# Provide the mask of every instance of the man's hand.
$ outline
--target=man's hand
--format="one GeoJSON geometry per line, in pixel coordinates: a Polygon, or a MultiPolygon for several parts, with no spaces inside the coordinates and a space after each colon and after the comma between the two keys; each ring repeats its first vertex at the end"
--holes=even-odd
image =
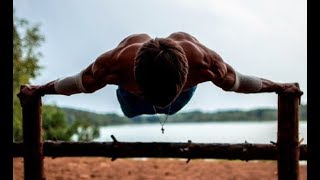
{"type": "Polygon", "coordinates": [[[25,96],[43,96],[42,92],[41,94],[41,89],[40,87],[42,86],[34,85],[23,85],[20,87],[20,91],[17,96],[20,98],[20,97],[25,96]]]}
{"type": "Polygon", "coordinates": [[[43,92],[42,94],[40,86],[32,85],[23,85],[20,87],[20,91],[17,95],[19,98],[22,106],[29,103],[42,96],[43,96],[43,92]]]}
{"type": "Polygon", "coordinates": [[[281,86],[281,89],[278,91],[276,92],[279,93],[293,94],[296,95],[300,96],[304,93],[300,90],[300,88],[298,83],[285,83],[287,84],[283,84],[279,85],[281,86]]]}

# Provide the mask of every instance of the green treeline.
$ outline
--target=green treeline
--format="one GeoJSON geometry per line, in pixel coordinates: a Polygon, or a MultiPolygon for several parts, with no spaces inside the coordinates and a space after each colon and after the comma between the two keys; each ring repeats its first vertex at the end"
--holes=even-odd
{"type": "MultiPolygon", "coordinates": [[[[209,113],[199,111],[195,111],[182,113],[178,113],[174,115],[169,116],[168,122],[211,122],[234,121],[260,121],[277,120],[277,109],[269,109],[265,108],[263,109],[258,109],[243,111],[245,110],[230,110],[220,111],[209,113]]],[[[91,112],[67,108],[60,108],[66,114],[67,122],[72,123],[76,120],[83,119],[96,126],[104,126],[136,123],[134,124],[145,123],[159,123],[157,117],[154,115],[146,115],[138,116],[133,118],[129,118],[115,114],[99,114],[91,112]]],[[[300,105],[299,110],[300,120],[307,120],[307,105],[300,105]]],[[[164,115],[159,115],[160,119],[164,119],[164,115]]]]}
{"type": "Polygon", "coordinates": [[[70,124],[74,123],[76,121],[87,121],[87,122],[96,126],[104,126],[111,125],[128,124],[133,122],[129,119],[123,116],[119,116],[119,115],[113,113],[107,114],[103,114],[95,113],[87,111],[80,110],[69,108],[59,108],[65,113],[67,121],[70,124]]]}

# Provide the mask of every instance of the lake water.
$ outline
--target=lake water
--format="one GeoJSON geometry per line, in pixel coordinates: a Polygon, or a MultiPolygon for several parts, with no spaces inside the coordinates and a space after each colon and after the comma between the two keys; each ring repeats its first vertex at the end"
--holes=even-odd
{"type": "MultiPolygon", "coordinates": [[[[272,141],[277,142],[277,121],[267,121],[265,122],[220,122],[198,123],[172,123],[168,122],[164,127],[165,131],[162,135],[160,124],[136,124],[102,127],[100,129],[100,137],[94,141],[112,141],[110,136],[114,135],[117,140],[121,142],[186,142],[189,140],[196,143],[242,143],[246,142],[251,143],[268,144],[272,141]]],[[[307,144],[307,122],[304,121],[299,123],[299,139],[304,138],[302,144],[307,144]]]]}

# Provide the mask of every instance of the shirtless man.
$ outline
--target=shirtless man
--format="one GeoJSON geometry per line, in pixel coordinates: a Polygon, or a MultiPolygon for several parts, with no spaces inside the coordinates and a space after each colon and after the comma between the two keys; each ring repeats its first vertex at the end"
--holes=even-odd
{"type": "Polygon", "coordinates": [[[79,73],[75,75],[55,80],[43,85],[38,86],[30,85],[22,87],[21,91],[18,95],[22,101],[26,101],[31,95],[42,96],[48,94],[53,94],[70,95],[80,93],[92,93],[104,87],[109,84],[118,85],[117,96],[123,112],[128,117],[132,117],[143,114],[155,114],[159,113],[168,114],[173,114],[177,112],[185,106],[191,98],[198,84],[203,82],[210,81],[215,85],[226,91],[231,91],[241,93],[261,93],[265,92],[290,93],[301,96],[303,93],[299,88],[298,83],[277,83],[266,79],[245,75],[238,72],[223,60],[217,53],[201,44],[195,37],[183,32],[176,32],[165,38],[152,38],[146,34],[133,34],[121,41],[117,47],[102,54],[90,65],[79,73]]]}

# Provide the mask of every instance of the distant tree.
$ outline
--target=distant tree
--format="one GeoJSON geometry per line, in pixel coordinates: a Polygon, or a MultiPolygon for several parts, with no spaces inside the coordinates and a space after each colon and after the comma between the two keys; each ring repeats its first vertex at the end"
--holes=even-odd
{"type": "Polygon", "coordinates": [[[307,119],[307,104],[301,104],[299,107],[299,112],[300,118],[299,116],[300,120],[302,120],[306,121],[307,119]]]}
{"type": "Polygon", "coordinates": [[[68,125],[66,119],[64,112],[61,110],[56,106],[48,105],[46,105],[42,107],[42,117],[43,125],[42,123],[43,133],[43,138],[46,140],[60,140],[67,141],[71,139],[72,135],[76,132],[76,128],[73,127],[68,125]]]}
{"type": "Polygon", "coordinates": [[[87,120],[89,119],[85,117],[81,118],[77,118],[73,123],[67,123],[66,115],[64,111],[58,107],[53,105],[44,105],[42,109],[42,116],[43,126],[42,124],[43,132],[43,139],[48,140],[55,140],[68,141],[72,139],[76,141],[90,141],[94,139],[99,137],[99,128],[87,120]]]}
{"type": "Polygon", "coordinates": [[[44,40],[44,36],[40,34],[39,29],[39,25],[30,25],[28,21],[24,19],[20,19],[14,16],[13,23],[13,111],[13,136],[15,141],[22,141],[22,121],[21,108],[19,100],[16,96],[20,89],[20,85],[29,83],[30,79],[35,78],[38,74],[41,68],[38,64],[38,61],[42,54],[38,52],[37,49],[41,44],[44,40]]]}
{"type": "Polygon", "coordinates": [[[74,133],[76,142],[77,141],[90,141],[94,139],[99,137],[100,135],[100,133],[99,128],[91,123],[86,119],[78,119],[74,122],[73,127],[76,129],[74,133]]]}

